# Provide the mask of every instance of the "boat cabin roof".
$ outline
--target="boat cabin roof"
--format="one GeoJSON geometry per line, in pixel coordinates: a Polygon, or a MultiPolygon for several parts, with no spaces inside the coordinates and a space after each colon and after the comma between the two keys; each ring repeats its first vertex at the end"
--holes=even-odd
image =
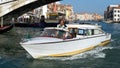
{"type": "Polygon", "coordinates": [[[44,29],[54,29],[58,30],[69,31],[67,29],[63,28],[51,27],[46,28],[44,29]]]}
{"type": "Polygon", "coordinates": [[[47,29],[52,29],[61,30],[68,31],[69,28],[73,28],[84,29],[100,29],[102,27],[98,25],[85,24],[68,24],[66,25],[67,27],[66,28],[62,28],[52,27],[44,28],[47,29]]]}
{"type": "Polygon", "coordinates": [[[98,25],[85,24],[67,24],[67,28],[74,28],[87,29],[98,29],[102,27],[98,25]]]}

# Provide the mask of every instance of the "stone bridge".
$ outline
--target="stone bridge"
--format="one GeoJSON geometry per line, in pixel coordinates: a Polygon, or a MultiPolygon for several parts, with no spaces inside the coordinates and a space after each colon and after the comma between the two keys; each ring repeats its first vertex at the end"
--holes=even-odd
{"type": "Polygon", "coordinates": [[[47,4],[58,1],[62,1],[60,0],[1,0],[0,3],[0,17],[3,17],[4,21],[7,21],[5,22],[12,20],[12,18],[16,18],[23,14],[36,8],[44,5],[47,4]],[[5,2],[2,2],[3,1],[5,2]]]}

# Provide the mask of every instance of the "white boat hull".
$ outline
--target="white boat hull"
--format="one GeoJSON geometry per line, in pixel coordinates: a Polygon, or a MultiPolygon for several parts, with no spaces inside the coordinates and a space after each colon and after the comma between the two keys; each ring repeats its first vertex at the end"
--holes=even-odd
{"type": "Polygon", "coordinates": [[[56,57],[61,56],[70,56],[76,54],[78,54],[85,51],[90,50],[99,45],[99,44],[103,44],[102,45],[108,42],[109,42],[109,41],[111,37],[111,35],[100,35],[93,37],[89,37],[77,39],[70,39],[66,40],[68,39],[64,40],[62,38],[61,42],[60,40],[55,42],[39,43],[31,44],[27,44],[21,43],[22,47],[34,58],[36,59],[47,56],[52,56],[56,57]]]}

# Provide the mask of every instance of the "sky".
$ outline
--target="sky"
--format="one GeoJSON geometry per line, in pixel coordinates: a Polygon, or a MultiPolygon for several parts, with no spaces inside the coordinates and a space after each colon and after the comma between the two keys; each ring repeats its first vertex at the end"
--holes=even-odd
{"type": "Polygon", "coordinates": [[[74,12],[81,13],[85,12],[92,13],[97,13],[103,15],[105,10],[106,10],[107,6],[112,5],[120,4],[120,0],[61,0],[63,1],[59,1],[63,4],[71,4],[73,7],[74,12]]]}

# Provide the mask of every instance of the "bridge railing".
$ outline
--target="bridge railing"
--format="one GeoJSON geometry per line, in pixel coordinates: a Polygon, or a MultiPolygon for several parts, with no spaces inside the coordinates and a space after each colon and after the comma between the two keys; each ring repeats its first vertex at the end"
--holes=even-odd
{"type": "Polygon", "coordinates": [[[18,0],[0,0],[0,5],[5,4],[11,2],[16,1],[18,0]]]}

